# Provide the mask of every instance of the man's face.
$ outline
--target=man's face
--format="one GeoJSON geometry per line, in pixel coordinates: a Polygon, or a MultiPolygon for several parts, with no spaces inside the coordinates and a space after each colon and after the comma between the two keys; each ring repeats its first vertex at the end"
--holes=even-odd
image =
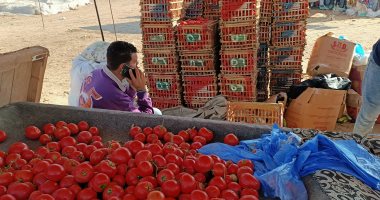
{"type": "Polygon", "coordinates": [[[138,60],[137,53],[133,53],[132,56],[132,58],[130,62],[129,61],[129,66],[132,68],[137,68],[138,64],[138,60]]]}

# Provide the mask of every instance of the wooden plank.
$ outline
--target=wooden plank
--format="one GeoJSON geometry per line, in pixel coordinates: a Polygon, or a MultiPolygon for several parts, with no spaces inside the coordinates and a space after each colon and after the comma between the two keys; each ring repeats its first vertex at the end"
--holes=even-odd
{"type": "Polygon", "coordinates": [[[13,69],[6,71],[1,73],[0,88],[0,106],[3,106],[9,104],[11,99],[12,89],[13,85],[14,75],[15,70],[13,69]]]}
{"type": "Polygon", "coordinates": [[[28,93],[27,97],[27,101],[34,102],[39,102],[41,97],[43,81],[46,68],[47,60],[48,57],[47,56],[43,59],[39,60],[33,62],[31,72],[31,78],[30,80],[28,93]]]}
{"type": "Polygon", "coordinates": [[[32,62],[30,61],[31,62],[21,63],[15,66],[14,82],[12,90],[11,101],[12,102],[14,102],[27,101],[27,97],[31,75],[32,66],[32,62]]]}

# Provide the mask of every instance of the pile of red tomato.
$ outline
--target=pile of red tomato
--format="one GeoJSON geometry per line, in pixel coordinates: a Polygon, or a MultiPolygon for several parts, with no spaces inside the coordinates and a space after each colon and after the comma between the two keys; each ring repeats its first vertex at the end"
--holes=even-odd
{"type": "MultiPolygon", "coordinates": [[[[257,200],[260,183],[253,175],[254,167],[253,162],[246,160],[242,160],[238,163],[226,162],[215,156],[208,156],[197,153],[197,149],[213,140],[213,133],[205,128],[184,130],[175,135],[162,126],[141,128],[133,125],[128,134],[134,139],[123,144],[117,141],[102,142],[98,128],[89,126],[87,122],[82,121],[77,124],[60,121],[55,124],[46,124],[40,129],[34,126],[28,126],[25,130],[26,138],[39,141],[42,145],[33,151],[25,143],[19,142],[12,144],[6,152],[0,151],[0,200],[52,200],[94,200],[98,199],[111,200],[169,200],[173,199],[186,200],[239,200],[257,200]]],[[[225,144],[236,145],[239,141],[235,135],[230,134],[225,137],[225,144]]],[[[6,135],[3,131],[1,135],[6,139],[6,135]]]]}

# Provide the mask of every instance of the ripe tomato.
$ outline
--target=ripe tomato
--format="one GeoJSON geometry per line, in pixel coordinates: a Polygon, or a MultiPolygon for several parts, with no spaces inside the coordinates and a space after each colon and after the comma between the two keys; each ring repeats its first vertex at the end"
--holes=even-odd
{"type": "Polygon", "coordinates": [[[142,182],[140,182],[136,185],[134,194],[138,199],[143,200],[147,199],[147,195],[154,189],[152,184],[150,182],[144,181],[142,182]]]}
{"type": "Polygon", "coordinates": [[[144,178],[140,179],[140,182],[144,181],[148,181],[148,182],[152,183],[154,189],[155,188],[159,185],[158,184],[157,179],[155,177],[151,176],[145,176],[147,177],[142,177],[144,178]]]}
{"type": "Polygon", "coordinates": [[[141,143],[143,142],[136,140],[134,140],[130,142],[129,145],[128,149],[130,150],[133,155],[135,155],[140,151],[144,149],[144,143],[141,143]]]}
{"type": "Polygon", "coordinates": [[[191,174],[193,174],[195,171],[195,160],[191,159],[185,159],[183,162],[183,167],[185,171],[191,174]]]}
{"type": "Polygon", "coordinates": [[[83,143],[88,144],[92,141],[92,136],[90,132],[88,131],[81,131],[78,135],[77,140],[79,143],[83,143]]]}
{"type": "Polygon", "coordinates": [[[137,168],[131,168],[126,174],[126,183],[131,186],[137,185],[138,181],[139,181],[138,170],[137,168]]]}
{"type": "Polygon", "coordinates": [[[150,144],[147,149],[151,152],[153,156],[157,155],[161,155],[163,154],[163,150],[161,146],[160,148],[160,145],[156,144],[150,144]]]}
{"type": "Polygon", "coordinates": [[[96,149],[98,148],[93,145],[89,145],[84,148],[83,153],[86,159],[89,159],[92,153],[96,150],[98,150],[96,149]]]}
{"type": "Polygon", "coordinates": [[[132,125],[132,126],[129,132],[129,134],[132,138],[136,137],[134,136],[137,135],[137,134],[142,132],[142,131],[141,127],[132,125]]]}
{"type": "Polygon", "coordinates": [[[178,167],[179,166],[173,163],[169,163],[168,165],[167,163],[167,169],[171,170],[175,175],[179,174],[180,172],[180,168],[178,167]]]}
{"type": "Polygon", "coordinates": [[[135,156],[135,162],[137,166],[140,162],[148,161],[152,161],[152,153],[150,151],[146,150],[142,150],[138,152],[135,156]]]}
{"type": "Polygon", "coordinates": [[[67,126],[67,123],[64,121],[60,121],[56,122],[55,126],[58,128],[61,128],[67,126]]]}
{"type": "Polygon", "coordinates": [[[163,138],[166,143],[173,142],[173,140],[174,134],[170,132],[168,132],[164,134],[163,138]]]}
{"type": "Polygon", "coordinates": [[[220,196],[220,191],[218,187],[214,186],[208,186],[205,190],[206,194],[207,193],[210,198],[216,198],[220,196]]]}
{"type": "Polygon", "coordinates": [[[41,192],[37,190],[37,191],[32,192],[30,195],[29,200],[37,200],[37,197],[41,196],[43,194],[41,192]]]}
{"type": "Polygon", "coordinates": [[[53,196],[55,200],[74,200],[75,198],[75,194],[69,189],[65,188],[61,188],[57,190],[51,195],[53,196]]]}
{"type": "Polygon", "coordinates": [[[29,161],[35,157],[35,155],[34,151],[27,149],[25,151],[24,149],[21,155],[22,158],[28,161],[29,161]]]}
{"type": "Polygon", "coordinates": [[[232,190],[228,189],[223,191],[222,190],[221,196],[222,198],[230,200],[237,200],[239,199],[238,195],[232,190]]]}
{"type": "Polygon", "coordinates": [[[205,173],[211,170],[213,167],[214,162],[210,156],[204,155],[200,155],[196,160],[195,165],[195,169],[196,171],[201,173],[205,173]]]}
{"type": "Polygon", "coordinates": [[[165,196],[162,192],[158,191],[152,191],[148,194],[147,199],[148,200],[165,200],[165,196]]]}
{"type": "Polygon", "coordinates": [[[187,132],[189,133],[190,137],[190,138],[192,141],[194,137],[198,135],[198,131],[194,128],[190,129],[188,129],[187,132]]]}
{"type": "Polygon", "coordinates": [[[218,176],[225,177],[225,176],[227,173],[227,169],[224,164],[220,163],[215,163],[212,170],[214,176],[218,176]]]}
{"type": "Polygon", "coordinates": [[[113,151],[109,157],[109,159],[113,162],[117,164],[127,164],[129,160],[132,156],[131,152],[126,148],[125,147],[121,147],[113,151]]]}
{"type": "Polygon", "coordinates": [[[71,135],[75,135],[79,133],[79,128],[76,124],[72,123],[68,123],[70,124],[67,124],[67,127],[70,131],[71,135]]]}
{"type": "Polygon", "coordinates": [[[254,165],[251,160],[240,160],[237,165],[238,165],[238,167],[248,166],[249,167],[252,169],[254,169],[254,165]]]}
{"type": "Polygon", "coordinates": [[[204,183],[206,182],[206,176],[204,174],[200,173],[196,173],[194,176],[194,177],[197,182],[204,183]]]}
{"type": "Polygon", "coordinates": [[[35,126],[28,126],[25,130],[25,137],[31,140],[35,140],[39,139],[39,138],[41,135],[41,130],[35,126]]]}
{"type": "Polygon", "coordinates": [[[135,186],[129,186],[125,189],[125,193],[128,194],[134,194],[135,186]]]}
{"type": "Polygon", "coordinates": [[[241,196],[250,195],[252,195],[258,198],[259,198],[259,195],[257,190],[251,189],[243,189],[241,192],[241,196]]]}
{"type": "Polygon", "coordinates": [[[188,151],[190,148],[191,147],[189,143],[183,142],[185,143],[181,143],[180,146],[180,148],[185,151],[188,151]]]}
{"type": "Polygon", "coordinates": [[[137,198],[132,194],[126,194],[124,195],[122,200],[137,200],[137,198]]]}
{"type": "Polygon", "coordinates": [[[103,173],[110,177],[108,178],[112,178],[116,175],[117,171],[116,164],[111,161],[107,160],[103,160],[95,167],[96,171],[102,173],[103,173]]]}
{"type": "Polygon", "coordinates": [[[170,170],[168,169],[164,169],[160,171],[157,176],[157,180],[159,185],[161,185],[165,182],[169,180],[173,180],[175,177],[174,173],[170,170]]]}
{"type": "Polygon", "coordinates": [[[179,181],[181,188],[182,193],[186,194],[190,194],[191,192],[197,188],[197,182],[193,176],[187,173],[185,173],[180,177],[179,181]]]}
{"type": "Polygon", "coordinates": [[[3,172],[5,173],[0,173],[0,185],[5,186],[7,187],[9,184],[13,182],[15,178],[13,174],[14,173],[7,172],[3,172]]]}
{"type": "Polygon", "coordinates": [[[158,136],[154,134],[149,134],[151,135],[147,135],[146,138],[146,142],[149,143],[153,143],[159,140],[158,136]]]}
{"type": "Polygon", "coordinates": [[[75,180],[74,176],[70,175],[66,175],[65,178],[64,176],[60,182],[59,186],[62,188],[68,188],[76,183],[75,180]]]}
{"type": "Polygon", "coordinates": [[[32,171],[30,170],[16,170],[14,173],[14,177],[16,181],[21,182],[32,182],[34,175],[32,171]]]}
{"type": "Polygon", "coordinates": [[[160,139],[163,138],[164,134],[167,133],[167,129],[163,126],[162,125],[158,125],[153,128],[153,133],[157,135],[160,139]]]}
{"type": "Polygon", "coordinates": [[[58,182],[59,181],[66,175],[65,170],[61,165],[56,164],[52,164],[48,166],[46,172],[46,178],[47,178],[52,181],[58,182]]]}
{"type": "Polygon", "coordinates": [[[77,184],[75,184],[71,186],[67,189],[70,189],[75,195],[75,196],[80,192],[82,188],[77,184]]]}
{"type": "Polygon", "coordinates": [[[63,148],[69,146],[75,146],[77,142],[76,141],[73,137],[68,136],[63,138],[62,138],[59,143],[62,149],[63,148]]]}
{"type": "Polygon", "coordinates": [[[78,124],[79,131],[87,131],[89,128],[89,124],[85,121],[80,121],[78,124]]]}
{"type": "Polygon", "coordinates": [[[128,168],[127,164],[121,164],[117,166],[117,174],[120,175],[124,176],[126,173],[128,168]]]}
{"type": "Polygon", "coordinates": [[[45,159],[48,159],[53,161],[54,162],[55,162],[61,159],[61,154],[57,152],[49,152],[45,157],[45,159]]]}
{"type": "Polygon", "coordinates": [[[83,143],[79,143],[74,147],[76,147],[78,151],[83,151],[84,149],[87,145],[88,144],[83,143]]]}
{"type": "Polygon", "coordinates": [[[161,186],[161,190],[165,195],[166,197],[170,197],[174,198],[178,197],[181,191],[180,185],[179,185],[177,181],[173,180],[167,180],[169,181],[165,181],[161,186]]]}
{"type": "Polygon", "coordinates": [[[7,188],[4,186],[0,186],[0,196],[1,196],[7,193],[7,188]]]}
{"type": "Polygon", "coordinates": [[[41,194],[40,196],[36,197],[36,199],[41,200],[55,200],[55,199],[52,195],[48,194],[41,194]]]}
{"type": "Polygon", "coordinates": [[[170,153],[166,155],[165,158],[168,164],[169,163],[177,163],[179,158],[178,156],[172,153],[170,153]]]}
{"type": "Polygon", "coordinates": [[[202,145],[206,145],[207,143],[206,138],[205,138],[201,136],[195,136],[193,139],[194,142],[198,142],[202,144],[202,145]]]}
{"type": "Polygon", "coordinates": [[[179,132],[178,131],[178,135],[183,138],[183,139],[185,142],[189,141],[190,137],[189,133],[187,131],[183,130],[179,132]]]}
{"type": "Polygon", "coordinates": [[[205,192],[201,190],[195,190],[191,192],[191,196],[190,199],[193,200],[208,200],[209,198],[206,192],[205,192]]]}
{"type": "Polygon", "coordinates": [[[143,133],[148,136],[149,135],[153,134],[153,129],[150,127],[146,127],[143,129],[143,133]]]}
{"type": "Polygon", "coordinates": [[[237,174],[238,168],[239,168],[238,165],[234,164],[230,164],[227,169],[228,174],[237,174]]]}
{"type": "Polygon", "coordinates": [[[178,145],[179,145],[184,142],[186,141],[180,136],[178,135],[173,135],[173,137],[172,138],[174,143],[178,145]]]}
{"type": "Polygon", "coordinates": [[[244,167],[239,167],[237,172],[237,176],[239,177],[243,174],[245,173],[252,174],[253,174],[253,172],[252,168],[251,168],[247,166],[242,166],[244,167]]]}
{"type": "Polygon", "coordinates": [[[79,162],[81,162],[85,161],[85,158],[82,152],[80,151],[75,151],[68,157],[71,159],[73,159],[79,162]]]}
{"type": "Polygon", "coordinates": [[[53,124],[49,123],[47,125],[46,123],[43,127],[43,130],[44,134],[47,134],[52,136],[52,134],[53,136],[56,128],[53,124]]]}
{"type": "Polygon", "coordinates": [[[93,136],[92,141],[94,142],[99,141],[97,142],[102,142],[102,137],[101,137],[97,135],[95,136],[93,136]]]}
{"type": "Polygon", "coordinates": [[[93,190],[90,188],[86,188],[82,190],[78,193],[77,198],[77,200],[90,200],[97,199],[97,193],[93,190]]]}
{"type": "Polygon", "coordinates": [[[9,194],[5,194],[5,195],[0,196],[0,200],[17,200],[14,196],[9,194]]]}
{"type": "Polygon", "coordinates": [[[92,165],[96,165],[100,162],[105,158],[106,154],[103,150],[99,149],[95,150],[95,151],[91,153],[90,158],[90,162],[92,165]]]}
{"type": "Polygon", "coordinates": [[[33,166],[32,170],[34,174],[41,173],[39,172],[44,172],[50,164],[46,161],[43,161],[39,160],[39,162],[38,160],[34,166],[33,166]]]}
{"type": "Polygon", "coordinates": [[[99,129],[96,127],[90,127],[88,131],[93,135],[91,136],[99,136],[99,129]]]}
{"type": "Polygon", "coordinates": [[[139,176],[143,177],[150,176],[153,174],[154,168],[153,170],[153,166],[150,162],[146,161],[142,161],[144,162],[140,162],[137,166],[139,176]]]}
{"type": "Polygon", "coordinates": [[[110,179],[106,174],[102,173],[97,173],[91,180],[91,187],[94,191],[99,192],[103,192],[105,189],[110,183],[110,179]]]}
{"type": "Polygon", "coordinates": [[[232,182],[228,183],[228,187],[227,185],[228,189],[229,189],[233,190],[236,194],[240,194],[241,190],[241,186],[237,183],[235,182],[232,182]]]}
{"type": "Polygon", "coordinates": [[[252,189],[259,190],[260,188],[260,183],[252,174],[244,173],[239,178],[239,184],[243,187],[241,188],[248,189],[252,189]]]}
{"type": "Polygon", "coordinates": [[[125,177],[122,175],[118,174],[114,177],[113,177],[112,181],[119,185],[119,186],[124,187],[125,185],[125,177]]]}
{"type": "Polygon", "coordinates": [[[136,140],[140,141],[144,143],[146,139],[146,135],[143,134],[143,133],[139,133],[134,136],[134,140],[136,140]]]}
{"type": "Polygon", "coordinates": [[[4,142],[7,138],[7,136],[6,132],[5,132],[1,130],[0,131],[0,143],[4,142]]]}
{"type": "Polygon", "coordinates": [[[239,144],[239,140],[236,135],[235,135],[232,133],[228,134],[224,137],[224,143],[232,146],[235,146],[239,144]]]}
{"type": "Polygon", "coordinates": [[[55,139],[56,138],[59,140],[65,137],[70,136],[71,133],[69,129],[65,126],[64,126],[60,128],[57,128],[54,132],[55,139]]]}
{"type": "Polygon", "coordinates": [[[106,200],[119,199],[124,195],[124,191],[122,187],[118,185],[109,185],[104,191],[102,197],[103,197],[102,199],[106,200]]]}
{"type": "Polygon", "coordinates": [[[196,150],[200,149],[203,145],[199,142],[193,142],[191,145],[191,149],[196,150]]]}
{"type": "Polygon", "coordinates": [[[210,180],[209,185],[213,185],[216,186],[222,191],[226,189],[227,189],[227,185],[225,181],[222,177],[214,177],[210,180]]]}
{"type": "Polygon", "coordinates": [[[239,200],[258,200],[258,198],[256,196],[252,195],[246,195],[242,196],[239,200]]]}
{"type": "Polygon", "coordinates": [[[14,143],[10,146],[8,150],[8,154],[14,153],[21,154],[23,150],[28,149],[29,149],[27,145],[25,143],[19,142],[15,142],[17,143],[14,143]]]}
{"type": "Polygon", "coordinates": [[[73,159],[67,159],[69,160],[65,160],[63,165],[66,172],[71,174],[76,167],[80,164],[79,162],[73,159]]]}
{"type": "Polygon", "coordinates": [[[45,145],[50,142],[52,141],[52,140],[51,136],[47,134],[44,134],[40,136],[39,141],[41,145],[45,145]]]}
{"type": "Polygon", "coordinates": [[[103,148],[104,146],[102,142],[100,141],[98,141],[94,140],[95,137],[99,137],[98,136],[94,136],[93,139],[93,142],[91,144],[98,148],[103,148]]]}
{"type": "Polygon", "coordinates": [[[205,138],[207,142],[211,142],[214,136],[213,137],[213,132],[208,129],[204,127],[203,127],[198,131],[198,135],[203,137],[205,138]]]}
{"type": "Polygon", "coordinates": [[[93,167],[87,162],[79,164],[75,169],[74,169],[72,174],[74,177],[76,182],[81,183],[85,183],[90,181],[90,179],[94,176],[93,167]]]}

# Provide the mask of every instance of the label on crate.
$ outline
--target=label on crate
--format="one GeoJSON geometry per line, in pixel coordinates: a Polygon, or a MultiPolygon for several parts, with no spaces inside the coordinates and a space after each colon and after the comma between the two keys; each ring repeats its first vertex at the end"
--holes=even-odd
{"type": "Polygon", "coordinates": [[[246,59],[242,58],[234,58],[230,60],[230,64],[232,67],[239,68],[245,67],[247,64],[246,59]]]}
{"type": "Polygon", "coordinates": [[[166,6],[163,4],[150,4],[149,7],[149,12],[158,13],[160,13],[166,11],[166,6]]]}
{"type": "Polygon", "coordinates": [[[289,38],[295,36],[295,33],[297,33],[293,30],[286,30],[288,31],[284,31],[281,33],[281,37],[284,38],[289,38]]]}
{"type": "Polygon", "coordinates": [[[193,59],[189,61],[191,67],[192,66],[200,67],[204,66],[204,61],[200,59],[194,59],[193,61],[193,59]]]}
{"type": "Polygon", "coordinates": [[[158,65],[167,65],[168,64],[166,59],[161,57],[153,57],[152,59],[152,63],[158,65]]]}
{"type": "Polygon", "coordinates": [[[231,41],[236,42],[242,42],[247,41],[247,35],[245,34],[238,34],[234,35],[231,35],[231,41]]]}
{"type": "Polygon", "coordinates": [[[244,85],[238,84],[230,84],[229,87],[232,92],[244,92],[244,85]]]}
{"type": "Polygon", "coordinates": [[[161,42],[165,41],[165,36],[163,35],[154,35],[150,37],[150,41],[153,42],[161,42]]]}
{"type": "Polygon", "coordinates": [[[202,40],[201,35],[202,34],[186,34],[186,41],[189,42],[195,42],[200,41],[202,40]]]}
{"type": "Polygon", "coordinates": [[[289,3],[283,3],[283,8],[287,11],[293,10],[297,10],[301,8],[301,6],[299,2],[293,2],[295,3],[291,2],[287,2],[289,3]]]}
{"type": "Polygon", "coordinates": [[[281,62],[290,62],[295,61],[295,60],[294,56],[285,55],[281,55],[279,56],[278,57],[278,61],[281,62]]]}
{"type": "Polygon", "coordinates": [[[170,83],[162,81],[157,81],[156,84],[157,89],[159,90],[163,90],[167,91],[170,90],[170,83]]]}

